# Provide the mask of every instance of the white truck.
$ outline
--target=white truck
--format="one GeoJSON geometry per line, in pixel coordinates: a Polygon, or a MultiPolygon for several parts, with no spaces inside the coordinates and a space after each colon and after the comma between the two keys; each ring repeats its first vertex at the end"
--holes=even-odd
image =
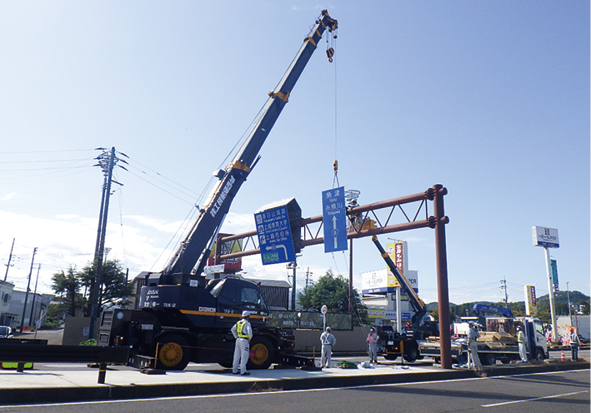
{"type": "MultiPolygon", "coordinates": [[[[528,358],[540,360],[547,359],[548,355],[547,343],[542,322],[538,319],[533,317],[518,317],[514,318],[502,317],[484,317],[485,331],[480,331],[481,336],[477,341],[478,354],[483,365],[494,365],[498,359],[504,364],[520,360],[516,334],[516,327],[521,325],[526,335],[526,346],[528,358]]],[[[459,338],[451,342],[452,359],[460,365],[467,363],[468,346],[466,338],[459,338]]],[[[440,351],[438,338],[431,338],[426,341],[419,343],[419,350],[421,355],[434,358],[436,362],[440,362],[440,351]]]]}

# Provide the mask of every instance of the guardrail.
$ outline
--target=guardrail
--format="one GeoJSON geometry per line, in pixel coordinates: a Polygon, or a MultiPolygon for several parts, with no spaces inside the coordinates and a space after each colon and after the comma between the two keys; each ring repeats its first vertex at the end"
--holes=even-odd
{"type": "Polygon", "coordinates": [[[98,384],[104,384],[105,380],[107,363],[114,363],[127,364],[129,353],[129,348],[125,347],[99,346],[77,346],[47,345],[45,340],[36,340],[32,343],[28,340],[15,343],[15,339],[0,340],[0,362],[14,362],[18,363],[17,371],[22,372],[24,369],[24,364],[32,362],[51,362],[53,363],[68,362],[94,363],[99,364],[98,384]]]}

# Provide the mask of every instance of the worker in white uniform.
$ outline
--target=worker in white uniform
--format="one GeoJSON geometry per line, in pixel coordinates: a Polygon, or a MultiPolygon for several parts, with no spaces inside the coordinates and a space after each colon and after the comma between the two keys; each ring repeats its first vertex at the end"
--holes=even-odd
{"type": "Polygon", "coordinates": [[[331,361],[332,348],[336,344],[336,340],[335,336],[331,332],[331,328],[326,326],[326,331],[322,333],[320,337],[321,345],[321,367],[327,368],[330,367],[331,361]]]}
{"type": "Polygon", "coordinates": [[[517,326],[517,338],[519,353],[522,363],[528,363],[528,361],[526,349],[526,337],[523,331],[521,326],[517,326]]]}
{"type": "Polygon", "coordinates": [[[248,319],[251,314],[247,311],[242,311],[242,319],[235,324],[232,328],[231,331],[236,340],[233,360],[232,373],[238,375],[240,366],[240,375],[247,375],[251,374],[247,370],[247,364],[249,357],[250,344],[253,334],[252,328],[248,319]]]}
{"type": "Polygon", "coordinates": [[[475,326],[474,322],[470,322],[470,325],[468,333],[468,350],[469,348],[468,357],[468,367],[472,366],[476,369],[480,370],[482,367],[478,353],[477,348],[477,340],[480,336],[475,326]]]}

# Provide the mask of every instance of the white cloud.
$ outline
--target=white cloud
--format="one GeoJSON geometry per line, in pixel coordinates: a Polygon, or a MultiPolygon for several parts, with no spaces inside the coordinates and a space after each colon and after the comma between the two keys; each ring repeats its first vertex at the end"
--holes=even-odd
{"type": "Polygon", "coordinates": [[[1,197],[0,196],[0,200],[4,201],[8,201],[14,198],[17,194],[16,192],[11,192],[13,193],[6,194],[1,197]]]}
{"type": "MultiPolygon", "coordinates": [[[[66,270],[71,266],[81,268],[91,262],[94,256],[98,223],[96,219],[84,218],[74,215],[61,215],[53,219],[41,219],[24,215],[0,211],[0,225],[2,229],[0,236],[0,255],[2,262],[6,265],[13,239],[15,239],[13,254],[15,257],[9,270],[7,281],[15,283],[17,289],[25,289],[32,260],[33,249],[37,248],[34,263],[35,274],[39,264],[41,264],[39,288],[43,292],[51,292],[51,279],[53,274],[61,270],[66,270]]],[[[108,259],[119,259],[123,266],[129,268],[131,278],[143,270],[159,270],[170,253],[165,246],[170,237],[169,227],[174,226],[163,221],[159,224],[146,228],[127,225],[122,226],[110,225],[107,229],[105,247],[110,248],[108,259]]],[[[139,222],[153,222],[148,219],[139,222]]]]}

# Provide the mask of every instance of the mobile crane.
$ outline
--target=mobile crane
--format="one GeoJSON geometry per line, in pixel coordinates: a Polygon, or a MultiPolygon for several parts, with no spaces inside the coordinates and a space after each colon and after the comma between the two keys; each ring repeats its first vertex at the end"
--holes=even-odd
{"type": "Polygon", "coordinates": [[[427,311],[425,304],[418,296],[404,275],[401,274],[396,266],[375,235],[371,238],[392,273],[393,273],[404,292],[408,296],[410,303],[414,310],[414,314],[411,318],[411,329],[406,328],[406,332],[397,332],[390,328],[380,327],[378,334],[378,352],[383,355],[387,360],[395,360],[399,355],[403,356],[405,360],[411,362],[421,357],[417,340],[423,339],[431,335],[439,335],[438,327],[437,323],[432,322],[426,323],[421,322],[427,311]]]}
{"type": "MultiPolygon", "coordinates": [[[[98,341],[102,345],[118,344],[131,347],[133,353],[129,363],[141,367],[153,367],[172,370],[183,370],[189,362],[216,362],[224,366],[231,366],[234,343],[230,328],[240,317],[243,310],[250,311],[254,335],[251,344],[249,368],[268,368],[273,362],[291,363],[296,365],[309,363],[310,359],[300,358],[292,354],[294,342],[293,331],[267,327],[268,311],[259,287],[256,283],[235,277],[212,280],[206,286],[201,278],[212,245],[235,196],[260,158],[259,151],[288,100],[294,86],[326,30],[336,36],[338,23],[324,9],[288,69],[268,99],[233,160],[224,170],[220,169],[214,174],[219,180],[188,234],[162,272],[147,275],[140,294],[139,310],[117,310],[103,313],[98,341]]],[[[334,50],[330,47],[326,52],[331,62],[334,50]]]]}

